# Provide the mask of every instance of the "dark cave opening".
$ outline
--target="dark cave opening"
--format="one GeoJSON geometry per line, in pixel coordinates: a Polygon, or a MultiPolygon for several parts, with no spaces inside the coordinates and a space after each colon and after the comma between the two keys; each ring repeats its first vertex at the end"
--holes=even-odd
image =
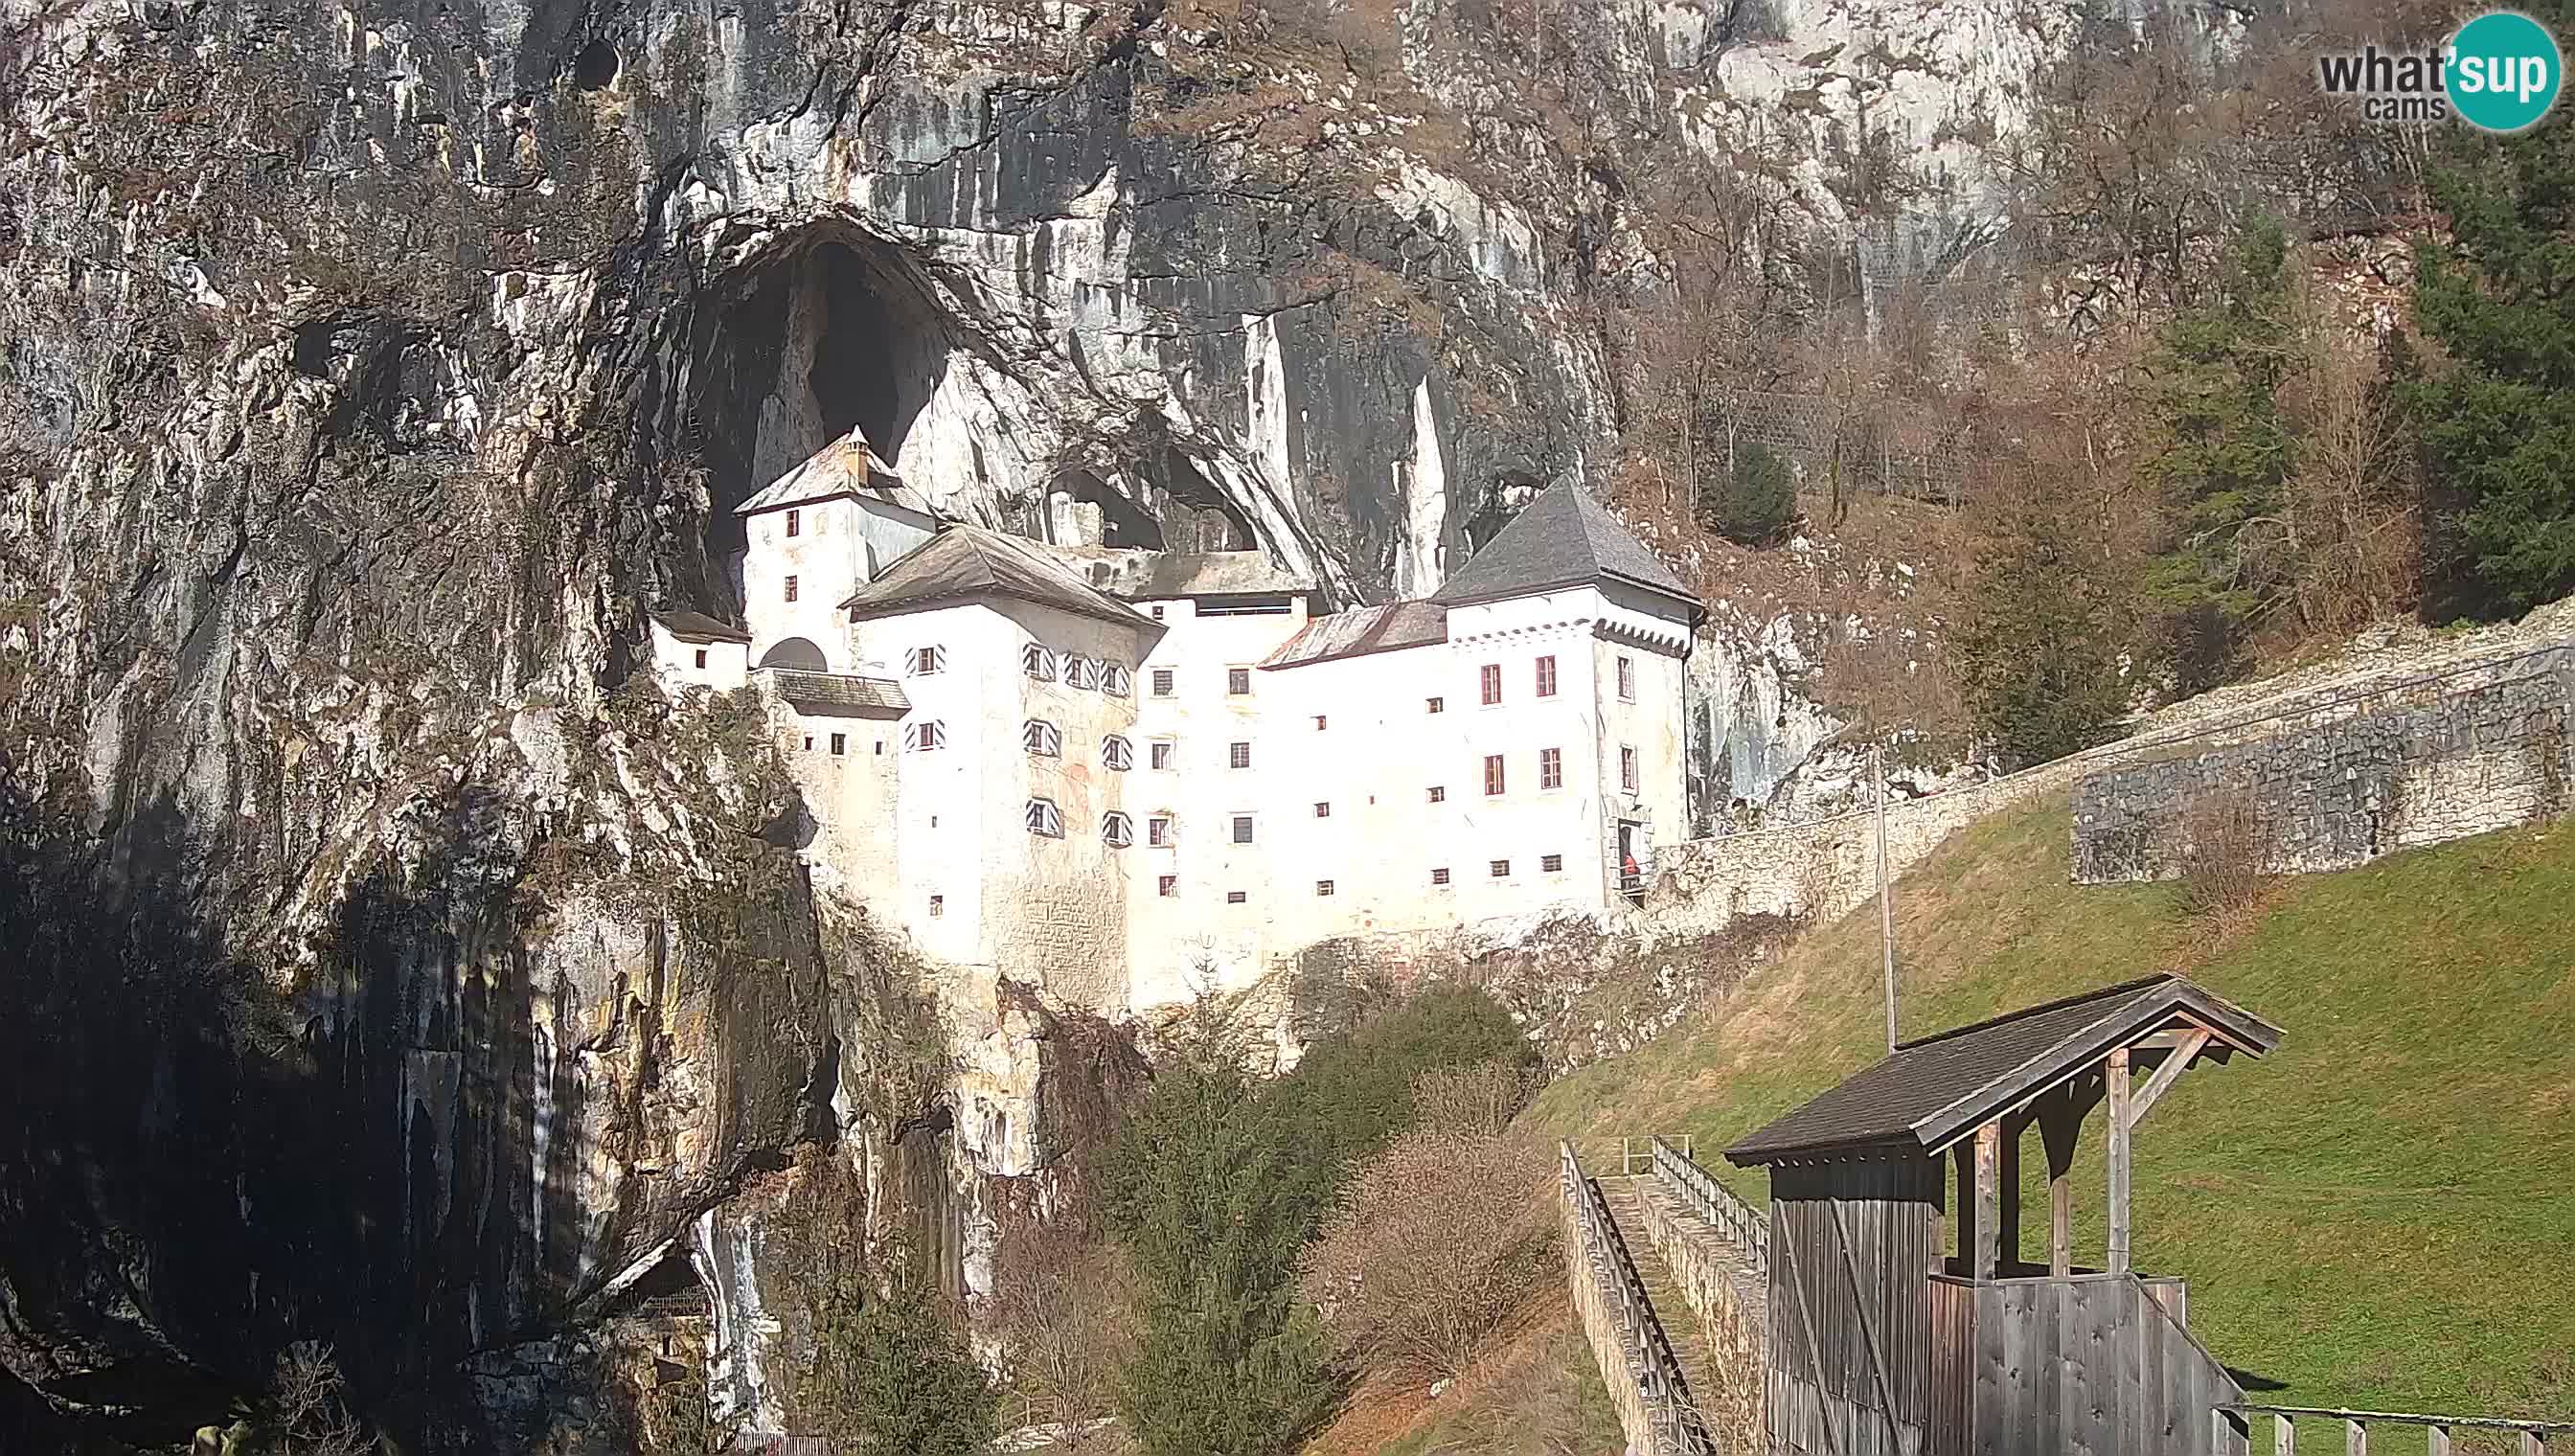
{"type": "Polygon", "coordinates": [[[1166,550],[1188,553],[1250,551],[1260,545],[1249,520],[1177,445],[1167,446],[1137,473],[1147,481],[1166,550]]]}
{"type": "Polygon", "coordinates": [[[957,338],[917,262],[897,246],[836,228],[765,256],[694,317],[685,405],[672,459],[704,469],[710,506],[706,530],[706,555],[726,581],[705,605],[722,609],[737,605],[739,589],[726,568],[747,546],[737,507],[857,426],[880,456],[898,468],[911,430],[944,379],[957,338]]]}
{"type": "Polygon", "coordinates": [[[621,68],[620,56],[614,45],[605,39],[594,39],[576,55],[572,73],[575,85],[582,91],[591,92],[603,89],[615,81],[621,68]]]}

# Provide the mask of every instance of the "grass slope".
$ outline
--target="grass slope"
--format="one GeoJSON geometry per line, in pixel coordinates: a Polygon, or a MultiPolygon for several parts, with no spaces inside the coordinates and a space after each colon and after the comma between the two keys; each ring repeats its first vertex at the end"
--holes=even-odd
{"type": "MultiPolygon", "coordinates": [[[[2361,869],[2281,881],[2268,902],[2216,926],[2183,915],[2169,886],[2076,887],[2068,882],[2068,817],[2061,801],[2000,815],[1961,832],[1897,886],[1903,1034],[1911,1037],[2135,975],[2179,969],[2285,1028],[2271,1057],[2188,1072],[2141,1124],[2135,1151],[2135,1262],[2142,1271],[2187,1278],[2193,1327],[2222,1361],[2281,1387],[2277,1403],[2560,1416],[2575,1414],[2575,820],[2391,856],[2361,869]]],[[[1558,1080],[1525,1115],[1596,1161],[1621,1135],[1685,1132],[1737,1190],[1764,1197],[1764,1177],[1725,1165],[1714,1150],[1883,1054],[1877,915],[1873,904],[1808,936],[1741,990],[1637,1052],[1558,1080]]],[[[2102,1239],[2101,1113],[2094,1113],[2077,1173],[2077,1257],[2098,1260],[2102,1239]]],[[[2025,1145],[2025,1246],[2044,1256],[2043,1164],[2034,1130],[2025,1145]]]]}
{"type": "Polygon", "coordinates": [[[1421,1389],[1372,1386],[1359,1390],[1333,1423],[1305,1446],[1300,1456],[1615,1456],[1624,1446],[1623,1434],[1564,1286],[1554,1281],[1487,1345],[1473,1368],[1435,1399],[1421,1389]]]}

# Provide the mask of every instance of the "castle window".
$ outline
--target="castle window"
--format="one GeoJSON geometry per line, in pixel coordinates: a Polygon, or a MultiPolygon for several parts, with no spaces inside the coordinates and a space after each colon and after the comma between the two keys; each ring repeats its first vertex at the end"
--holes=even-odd
{"type": "Polygon", "coordinates": [[[1622,788],[1631,793],[1637,791],[1639,780],[1637,751],[1633,746],[1622,745],[1620,749],[1620,775],[1622,788]]]}
{"type": "Polygon", "coordinates": [[[929,897],[929,915],[933,918],[943,917],[944,913],[944,895],[934,894],[929,897]]]}
{"type": "Polygon", "coordinates": [[[1103,762],[1110,768],[1116,770],[1126,770],[1132,768],[1133,759],[1132,744],[1125,736],[1111,733],[1103,738],[1101,749],[1103,762]]]}
{"type": "Polygon", "coordinates": [[[1481,704],[1485,706],[1498,705],[1502,700],[1502,688],[1501,667],[1496,664],[1482,665],[1479,671],[1481,704]]]}
{"type": "Polygon", "coordinates": [[[1235,741],[1230,744],[1230,766],[1235,769],[1248,769],[1251,765],[1251,744],[1247,741],[1235,741]]]}
{"type": "Polygon", "coordinates": [[[1249,844],[1254,842],[1254,821],[1251,815],[1237,815],[1232,818],[1232,841],[1237,844],[1249,844]]]}
{"type": "Polygon", "coordinates": [[[1101,666],[1100,690],[1112,696],[1123,698],[1131,696],[1132,690],[1132,676],[1129,670],[1122,665],[1104,662],[1101,666]]]}
{"type": "Polygon", "coordinates": [[[1096,690],[1101,684],[1101,663],[1096,660],[1068,653],[1065,657],[1065,681],[1069,687],[1086,690],[1096,690]]]}
{"type": "Polygon", "coordinates": [[[1616,660],[1615,672],[1617,697],[1621,702],[1635,702],[1634,672],[1632,659],[1621,655],[1616,660]]]}
{"type": "Polygon", "coordinates": [[[1061,756],[1062,748],[1061,732],[1057,726],[1045,720],[1031,719],[1024,724],[1023,746],[1031,754],[1046,756],[1061,756]]]}
{"type": "Polygon", "coordinates": [[[1506,859],[1495,859],[1488,862],[1488,873],[1490,877],[1504,877],[1509,874],[1510,862],[1506,859]]]}
{"type": "Polygon", "coordinates": [[[1427,802],[1436,803],[1444,801],[1444,785],[1432,785],[1427,788],[1427,802]]]}
{"type": "Polygon", "coordinates": [[[1426,699],[1426,714],[1438,714],[1444,712],[1444,700],[1440,697],[1434,696],[1426,699]]]}
{"type": "Polygon", "coordinates": [[[1064,833],[1062,819],[1057,806],[1051,799],[1033,798],[1028,801],[1025,814],[1025,823],[1031,833],[1044,836],[1061,838],[1064,833]]]}
{"type": "Polygon", "coordinates": [[[1317,731],[1325,730],[1327,727],[1327,715],[1315,715],[1313,719],[1314,727],[1317,731]]]}
{"type": "Polygon", "coordinates": [[[1557,686],[1556,659],[1550,655],[1537,658],[1535,670],[1535,696],[1543,698],[1555,696],[1557,686]]]}
{"type": "Polygon", "coordinates": [[[1561,788],[1562,782],[1561,749],[1550,747],[1541,750],[1539,755],[1540,781],[1539,787],[1543,790],[1561,788]]]}
{"type": "Polygon", "coordinates": [[[1127,813],[1120,811],[1110,811],[1104,815],[1102,829],[1103,841],[1114,847],[1127,847],[1133,843],[1132,821],[1127,813]]]}
{"type": "Polygon", "coordinates": [[[1170,846],[1176,843],[1175,821],[1171,815],[1155,815],[1149,817],[1148,842],[1154,846],[1170,846]]]}
{"type": "Polygon", "coordinates": [[[1021,655],[1024,675],[1034,681],[1053,682],[1057,677],[1057,664],[1055,655],[1041,644],[1028,644],[1023,647],[1021,655]]]}
{"type": "Polygon", "coordinates": [[[799,580],[797,576],[791,575],[784,578],[784,601],[788,603],[796,603],[799,599],[799,580]]]}
{"type": "Polygon", "coordinates": [[[709,653],[702,649],[695,652],[694,657],[695,667],[700,670],[705,670],[708,666],[709,653]]]}
{"type": "Polygon", "coordinates": [[[1161,621],[1166,620],[1166,607],[1161,604],[1155,604],[1151,609],[1152,620],[1161,621]]]}
{"type": "Polygon", "coordinates": [[[1172,740],[1158,740],[1150,743],[1150,767],[1159,770],[1169,770],[1173,764],[1175,744],[1172,740]]]}
{"type": "Polygon", "coordinates": [[[1450,882],[1450,870],[1445,867],[1435,867],[1430,872],[1430,880],[1433,886],[1447,886],[1450,882]]]}
{"type": "Polygon", "coordinates": [[[1505,790],[1505,772],[1503,755],[1494,754],[1483,757],[1483,774],[1484,792],[1488,795],[1501,795],[1505,790]]]}
{"type": "Polygon", "coordinates": [[[1561,872],[1563,867],[1561,854],[1548,854],[1541,857],[1541,872],[1552,873],[1561,872]]]}
{"type": "Polygon", "coordinates": [[[845,755],[847,748],[847,737],[845,733],[835,732],[830,735],[830,752],[834,755],[845,755]]]}
{"type": "Polygon", "coordinates": [[[1242,890],[1232,890],[1227,892],[1227,903],[1232,904],[1242,904],[1248,901],[1247,892],[1242,890]]]}
{"type": "Polygon", "coordinates": [[[1162,669],[1153,671],[1152,678],[1153,696],[1165,698],[1173,696],[1175,684],[1175,675],[1172,669],[1162,669]]]}
{"type": "MultiPolygon", "coordinates": [[[[907,725],[904,731],[904,742],[906,751],[928,751],[940,749],[947,745],[944,724],[938,721],[926,721],[922,723],[907,725]]],[[[812,743],[809,736],[808,747],[812,743]]]]}
{"type": "Polygon", "coordinates": [[[791,509],[785,515],[785,535],[790,538],[798,537],[801,533],[801,514],[799,510],[791,509]]]}
{"type": "Polygon", "coordinates": [[[803,734],[802,746],[805,751],[812,751],[815,745],[815,737],[811,734],[803,734]]]}
{"type": "Polygon", "coordinates": [[[1230,696],[1244,696],[1251,694],[1251,673],[1249,668],[1229,668],[1228,673],[1228,692],[1230,696]]]}
{"type": "Polygon", "coordinates": [[[1330,816],[1330,804],[1326,801],[1316,801],[1313,806],[1315,818],[1325,818],[1330,816]]]}
{"type": "Polygon", "coordinates": [[[1315,894],[1319,897],[1331,896],[1334,892],[1334,881],[1327,879],[1322,879],[1315,882],[1315,894]]]}
{"type": "Polygon", "coordinates": [[[908,676],[925,676],[945,672],[946,658],[944,646],[928,646],[909,649],[906,654],[906,672],[908,676]]]}
{"type": "Polygon", "coordinates": [[[1163,897],[1177,897],[1177,875],[1166,874],[1158,877],[1158,894],[1163,897]]]}

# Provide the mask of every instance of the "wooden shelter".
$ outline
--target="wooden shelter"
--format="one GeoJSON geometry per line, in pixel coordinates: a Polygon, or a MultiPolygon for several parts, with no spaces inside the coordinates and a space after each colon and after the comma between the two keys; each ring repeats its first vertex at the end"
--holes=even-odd
{"type": "Polygon", "coordinates": [[[2130,1141],[2142,1117],[2189,1066],[2269,1051],[2280,1030],[2181,977],[2163,976],[2116,985],[1917,1040],[1727,1148],[1729,1161],[1769,1168],[1771,1184],[1767,1401],[1771,1451],[1849,1456],[1962,1456],[1969,1452],[2086,1452],[2098,1456],[2181,1456],[2215,1449],[2211,1411],[2242,1392],[2187,1331],[2181,1281],[2142,1279],[2130,1269],[2130,1141]],[[2106,1101],[2108,1244],[2099,1268],[2078,1266],[2071,1241],[2072,1157],[2087,1114],[2106,1101]],[[2020,1152],[2024,1132],[2036,1126],[2048,1171],[2049,1227],[2042,1259],[2023,1261],[2020,1152]]]}

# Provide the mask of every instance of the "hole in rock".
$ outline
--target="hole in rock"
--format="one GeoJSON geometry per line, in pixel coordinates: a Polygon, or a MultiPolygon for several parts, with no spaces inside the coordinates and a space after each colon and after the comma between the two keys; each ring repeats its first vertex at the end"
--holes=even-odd
{"type": "Polygon", "coordinates": [[[1163,540],[1162,547],[1173,552],[1196,553],[1254,550],[1258,543],[1249,520],[1178,446],[1166,446],[1151,463],[1136,473],[1145,479],[1163,540]]]}
{"type": "MultiPolygon", "coordinates": [[[[901,471],[906,438],[944,379],[958,339],[916,264],[900,248],[837,229],[766,257],[729,280],[726,301],[701,311],[694,324],[682,453],[695,455],[706,470],[712,508],[707,547],[720,560],[743,551],[747,541],[735,508],[857,425],[880,456],[901,471]]],[[[919,482],[934,494],[940,483],[919,482]]]]}
{"type": "Polygon", "coordinates": [[[586,92],[597,91],[610,85],[618,76],[622,64],[616,47],[604,39],[594,39],[577,54],[573,69],[573,78],[577,87],[586,92]]]}

